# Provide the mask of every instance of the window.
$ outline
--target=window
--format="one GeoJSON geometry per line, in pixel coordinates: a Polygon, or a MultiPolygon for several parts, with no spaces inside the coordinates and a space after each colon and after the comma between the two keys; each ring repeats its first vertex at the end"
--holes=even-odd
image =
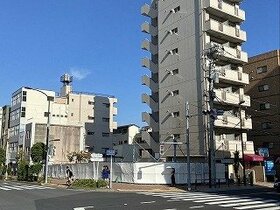
{"type": "Polygon", "coordinates": [[[256,71],[258,75],[259,74],[267,72],[267,66],[260,66],[262,67],[257,67],[256,71]]]}
{"type": "Polygon", "coordinates": [[[89,131],[88,130],[87,135],[94,135],[96,133],[94,132],[89,131]]]}
{"type": "Polygon", "coordinates": [[[74,102],[74,99],[71,99],[72,102],[74,102]]]}
{"type": "Polygon", "coordinates": [[[268,103],[262,103],[264,104],[260,104],[260,110],[266,110],[270,109],[270,104],[268,103]]]}
{"type": "Polygon", "coordinates": [[[172,115],[172,117],[179,117],[179,112],[173,112],[172,115]]]}
{"type": "Polygon", "coordinates": [[[174,75],[179,73],[179,69],[173,69],[175,70],[171,70],[170,73],[172,75],[174,75]]]}
{"type": "Polygon", "coordinates": [[[180,6],[178,6],[170,11],[173,13],[176,13],[180,11],[180,6]]]}
{"type": "Polygon", "coordinates": [[[259,86],[258,87],[259,92],[261,92],[269,90],[269,85],[265,84],[267,85],[263,85],[259,86]]]}
{"type": "Polygon", "coordinates": [[[102,132],[102,136],[105,137],[109,137],[110,134],[105,132],[102,132]]]}
{"type": "Polygon", "coordinates": [[[264,129],[271,129],[272,127],[272,123],[270,122],[265,122],[261,124],[263,130],[264,129]]]}
{"type": "Polygon", "coordinates": [[[103,103],[103,105],[107,108],[111,107],[110,106],[110,104],[108,103],[103,103]]]}
{"type": "Polygon", "coordinates": [[[172,91],[171,95],[174,96],[179,95],[179,90],[176,90],[172,91]]]}
{"type": "Polygon", "coordinates": [[[24,91],[22,93],[22,101],[26,101],[26,97],[27,93],[28,92],[24,91]]]}
{"type": "Polygon", "coordinates": [[[171,34],[178,34],[178,28],[175,28],[171,30],[168,32],[171,34]]]}
{"type": "Polygon", "coordinates": [[[174,134],[174,139],[180,139],[180,134],[174,134]]]}
{"type": "Polygon", "coordinates": [[[176,54],[177,56],[178,52],[178,48],[176,48],[171,50],[168,52],[172,55],[176,54]]]}
{"type": "Polygon", "coordinates": [[[92,116],[88,116],[88,120],[94,120],[94,117],[92,116]]]}
{"type": "Polygon", "coordinates": [[[92,101],[88,101],[89,106],[90,105],[94,105],[94,102],[92,101]]]}
{"type": "Polygon", "coordinates": [[[26,115],[26,107],[22,107],[21,110],[21,117],[25,117],[26,115]]]}
{"type": "Polygon", "coordinates": [[[74,116],[73,112],[72,114],[71,112],[71,116],[74,116]]]}
{"type": "Polygon", "coordinates": [[[102,118],[102,121],[105,122],[109,122],[109,118],[102,118]]]}

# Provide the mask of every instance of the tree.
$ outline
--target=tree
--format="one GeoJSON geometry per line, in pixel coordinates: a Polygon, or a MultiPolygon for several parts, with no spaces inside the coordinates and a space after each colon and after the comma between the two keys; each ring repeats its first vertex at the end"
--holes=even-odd
{"type": "Polygon", "coordinates": [[[92,155],[88,152],[84,151],[79,151],[81,152],[72,152],[67,155],[67,157],[69,161],[70,162],[75,161],[79,163],[84,162],[88,162],[91,156],[92,155]]]}
{"type": "Polygon", "coordinates": [[[0,166],[3,166],[5,164],[6,158],[6,154],[4,149],[2,148],[0,148],[0,166]]]}
{"type": "Polygon", "coordinates": [[[240,163],[239,156],[239,151],[235,151],[234,154],[234,160],[233,167],[236,179],[237,177],[238,179],[238,172],[240,163]]]}
{"type": "Polygon", "coordinates": [[[36,143],[32,146],[31,151],[31,157],[33,162],[37,163],[41,163],[45,158],[45,149],[46,147],[44,143],[40,142],[39,142],[37,143],[36,143]]]}

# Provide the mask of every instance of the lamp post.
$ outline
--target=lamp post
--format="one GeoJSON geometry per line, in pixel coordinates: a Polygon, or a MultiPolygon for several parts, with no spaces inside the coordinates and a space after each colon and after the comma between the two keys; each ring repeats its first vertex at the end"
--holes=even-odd
{"type": "Polygon", "coordinates": [[[242,99],[239,103],[239,112],[240,124],[241,144],[242,159],[243,169],[243,182],[246,187],[246,176],[245,165],[244,150],[244,146],[243,137],[242,128],[243,130],[242,126],[242,122],[241,109],[241,105],[246,102],[243,100],[242,99]]]}
{"type": "Polygon", "coordinates": [[[41,90],[29,87],[25,87],[25,89],[33,90],[41,93],[47,97],[48,105],[47,119],[46,136],[46,140],[45,159],[44,177],[44,181],[45,185],[47,183],[48,169],[48,161],[49,145],[49,137],[50,121],[50,102],[54,100],[54,98],[53,96],[49,96],[41,90]]]}

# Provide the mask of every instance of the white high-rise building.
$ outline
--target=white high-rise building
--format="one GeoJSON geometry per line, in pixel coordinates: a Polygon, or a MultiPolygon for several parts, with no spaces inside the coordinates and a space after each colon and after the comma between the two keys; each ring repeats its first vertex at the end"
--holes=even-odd
{"type": "Polygon", "coordinates": [[[33,144],[37,142],[46,142],[46,128],[48,116],[48,107],[50,107],[50,137],[49,141],[51,145],[55,147],[57,157],[53,157],[54,162],[60,162],[67,161],[67,154],[71,152],[76,152],[86,150],[93,152],[104,153],[108,149],[112,148],[112,135],[113,129],[117,128],[117,123],[113,120],[117,113],[117,109],[115,106],[117,99],[113,96],[92,93],[76,92],[72,92],[72,77],[66,74],[61,77],[62,85],[61,92],[58,96],[54,91],[25,87],[21,88],[12,94],[12,100],[10,118],[10,133],[9,137],[10,159],[13,162],[21,149],[28,155],[33,144]]]}
{"type": "Polygon", "coordinates": [[[150,88],[150,94],[142,94],[142,102],[147,104],[152,109],[150,113],[144,112],[142,116],[143,121],[147,123],[149,127],[142,137],[151,147],[154,154],[161,153],[161,157],[171,161],[176,156],[178,160],[185,160],[186,154],[186,102],[189,102],[189,131],[191,156],[193,160],[204,160],[208,156],[209,146],[209,114],[202,114],[210,111],[209,81],[213,81],[213,110],[219,110],[219,115],[214,123],[213,143],[216,160],[228,157],[233,159],[233,153],[237,150],[241,151],[241,138],[244,142],[244,154],[254,154],[253,142],[247,141],[247,130],[252,128],[251,118],[245,114],[245,109],[250,106],[250,97],[244,94],[244,86],[249,83],[248,74],[244,73],[242,67],[248,60],[247,53],[242,50],[242,43],[246,41],[246,32],[240,27],[245,18],[245,13],[240,6],[242,0],[153,0],[150,5],[146,4],[141,8],[141,13],[150,19],[141,25],[142,32],[150,34],[150,39],[143,40],[141,48],[151,54],[147,57],[142,59],[142,66],[147,68],[150,72],[142,78],[142,83],[150,88]],[[211,67],[206,53],[215,46],[218,50],[218,56],[212,59],[216,66],[211,67]]]}

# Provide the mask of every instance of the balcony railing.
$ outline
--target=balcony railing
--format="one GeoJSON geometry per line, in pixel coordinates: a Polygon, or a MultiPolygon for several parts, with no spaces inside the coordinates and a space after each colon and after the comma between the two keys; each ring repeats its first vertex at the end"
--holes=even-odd
{"type": "Polygon", "coordinates": [[[158,33],[157,28],[153,26],[147,22],[144,22],[141,26],[141,31],[145,33],[147,33],[153,36],[156,36],[158,33]]]}
{"type": "Polygon", "coordinates": [[[220,67],[222,68],[218,68],[219,72],[219,80],[224,81],[224,82],[236,85],[245,85],[249,84],[249,75],[247,73],[243,73],[241,69],[241,71],[234,70],[231,70],[230,67],[220,67]]]}
{"type": "Polygon", "coordinates": [[[157,73],[158,71],[158,65],[151,61],[149,58],[146,57],[141,60],[142,66],[143,67],[150,69],[152,73],[157,73]]]}
{"type": "Polygon", "coordinates": [[[148,112],[143,112],[142,115],[142,121],[147,123],[152,129],[154,132],[158,132],[158,122],[155,121],[151,115],[152,114],[146,113],[148,112]]]}
{"type": "Polygon", "coordinates": [[[227,92],[224,90],[219,89],[215,89],[214,91],[216,95],[216,97],[214,101],[217,103],[224,103],[226,104],[239,106],[239,104],[243,101],[244,101],[241,105],[243,106],[250,107],[250,96],[242,94],[237,93],[227,92]]]}
{"type": "Polygon", "coordinates": [[[142,93],[142,103],[146,103],[154,112],[157,112],[158,110],[158,103],[155,102],[151,96],[146,94],[145,92],[143,95],[142,93]]]}
{"type": "Polygon", "coordinates": [[[205,22],[205,31],[207,31],[207,33],[211,35],[219,38],[220,37],[225,40],[230,42],[237,43],[245,42],[246,40],[246,32],[243,31],[235,27],[230,26],[212,19],[211,19],[205,22]]]}
{"type": "Polygon", "coordinates": [[[141,15],[149,17],[154,18],[157,16],[157,13],[155,9],[151,8],[151,6],[147,4],[144,4],[141,8],[141,15]]]}
{"type": "Polygon", "coordinates": [[[249,118],[245,118],[243,117],[240,123],[240,118],[236,116],[231,116],[224,115],[220,116],[217,116],[217,118],[214,123],[215,127],[234,129],[240,129],[242,124],[242,129],[252,129],[252,120],[249,118]]]}
{"type": "Polygon", "coordinates": [[[152,44],[148,39],[146,39],[142,42],[141,47],[144,51],[145,50],[149,51],[150,53],[155,55],[156,54],[158,53],[158,48],[157,46],[152,44]]]}
{"type": "Polygon", "coordinates": [[[208,12],[209,13],[219,17],[226,18],[231,21],[239,23],[245,20],[245,13],[244,11],[240,9],[238,5],[232,5],[222,1],[216,0],[205,0],[205,8],[208,12]]]}
{"type": "Polygon", "coordinates": [[[151,78],[146,75],[145,75],[143,76],[142,77],[142,85],[146,85],[148,87],[153,91],[151,92],[157,92],[158,90],[158,84],[151,79],[151,78]]]}

